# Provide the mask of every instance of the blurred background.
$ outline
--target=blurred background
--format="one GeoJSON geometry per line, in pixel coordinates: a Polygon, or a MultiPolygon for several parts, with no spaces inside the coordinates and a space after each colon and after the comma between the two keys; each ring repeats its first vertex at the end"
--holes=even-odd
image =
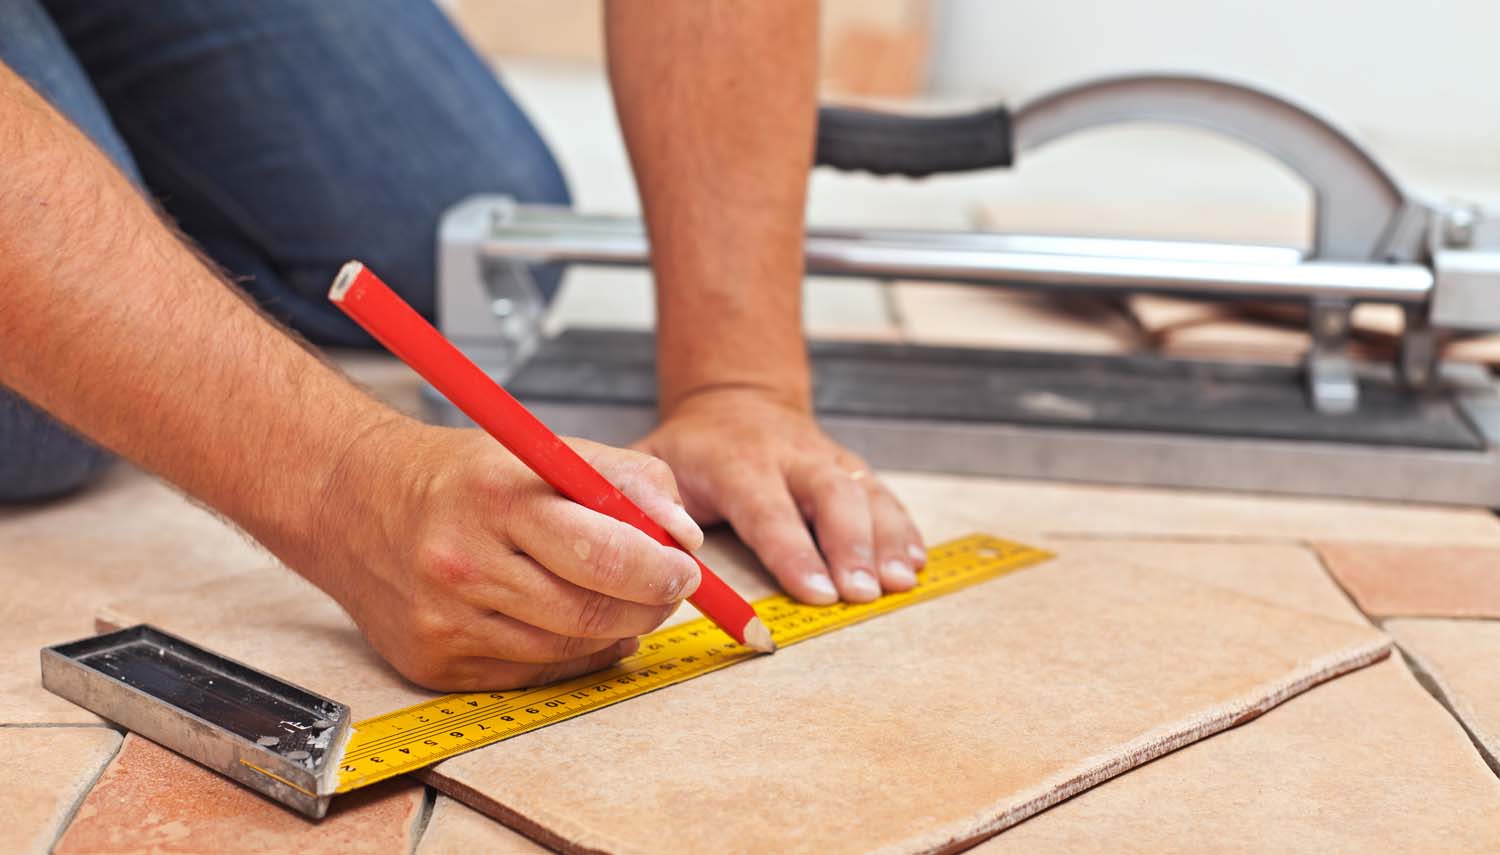
{"type": "MultiPolygon", "coordinates": [[[[1013,107],[1054,88],[1108,73],[1151,70],[1191,71],[1249,81],[1290,97],[1351,130],[1411,191],[1500,207],[1500,61],[1488,42],[1500,28],[1500,4],[1481,0],[1455,0],[1423,6],[1391,0],[1271,0],[1204,3],[1187,0],[996,2],[992,0],[823,0],[822,50],[824,100],[935,112],[1003,101],[1013,107]]],[[[915,181],[815,172],[808,219],[818,225],[903,226],[1308,244],[1310,195],[1295,176],[1246,147],[1190,130],[1140,125],[1103,129],[1061,141],[1021,159],[1016,169],[915,181]]],[[[940,285],[815,280],[808,288],[808,323],[814,334],[1074,350],[1162,350],[1181,354],[1294,360],[1306,344],[1298,324],[1226,315],[1219,309],[1145,298],[1123,307],[940,285]]],[[[579,209],[628,213],[638,208],[604,75],[600,0],[445,0],[444,6],[537,122],[563,164],[579,209]]],[[[553,324],[640,327],[652,323],[649,278],[636,271],[573,271],[554,311],[553,324]]],[[[1371,306],[1360,320],[1367,334],[1378,339],[1399,328],[1399,318],[1371,306]]],[[[1464,344],[1485,361],[1500,361],[1500,348],[1464,344]]]]}

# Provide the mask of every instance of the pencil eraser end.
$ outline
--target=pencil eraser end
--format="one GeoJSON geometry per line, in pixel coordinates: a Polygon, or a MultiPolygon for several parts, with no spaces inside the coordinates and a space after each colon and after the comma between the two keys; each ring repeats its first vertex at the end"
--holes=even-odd
{"type": "Polygon", "coordinates": [[[344,297],[364,268],[363,264],[358,261],[349,261],[344,264],[337,275],[328,294],[330,301],[337,303],[341,302],[344,297]]]}

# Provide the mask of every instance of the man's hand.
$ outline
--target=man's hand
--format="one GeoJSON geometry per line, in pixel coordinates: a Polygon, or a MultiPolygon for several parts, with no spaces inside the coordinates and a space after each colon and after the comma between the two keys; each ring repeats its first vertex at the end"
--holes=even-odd
{"type": "MultiPolygon", "coordinates": [[[[685,552],[661,545],[632,527],[563,498],[492,439],[479,431],[432,428],[404,420],[359,439],[339,477],[329,485],[320,530],[330,534],[306,573],[343,603],[377,651],[411,681],[439,691],[490,690],[537,684],[599,669],[636,650],[636,637],[656,629],[700,583],[698,566],[685,552]]],[[[635,452],[574,439],[570,444],[688,549],[701,545],[703,535],[684,510],[671,474],[663,462],[635,452]]]]}
{"type": "Polygon", "coordinates": [[[705,391],[681,400],[658,428],[636,446],[668,462],[680,481],[689,513],[704,524],[727,520],[790,594],[807,603],[824,604],[836,601],[868,602],[885,592],[905,591],[915,584],[914,572],[926,562],[921,537],[901,504],[858,457],[829,439],[806,411],[753,388],[705,391]]]}

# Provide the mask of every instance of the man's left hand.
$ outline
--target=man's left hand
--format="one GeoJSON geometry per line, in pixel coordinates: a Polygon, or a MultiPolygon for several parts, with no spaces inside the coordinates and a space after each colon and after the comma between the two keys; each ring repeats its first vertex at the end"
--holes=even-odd
{"type": "Polygon", "coordinates": [[[886,592],[906,591],[915,585],[915,572],[926,562],[922,539],[904,507],[861,459],[826,436],[809,413],[756,388],[702,390],[678,401],[657,429],[635,446],[668,462],[675,474],[688,512],[703,526],[726,520],[792,596],[807,603],[869,602],[886,592]]]}

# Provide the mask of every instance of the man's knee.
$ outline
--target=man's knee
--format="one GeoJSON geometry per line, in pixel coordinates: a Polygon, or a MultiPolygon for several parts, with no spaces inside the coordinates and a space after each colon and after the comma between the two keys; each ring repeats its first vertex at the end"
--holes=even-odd
{"type": "Polygon", "coordinates": [[[7,390],[0,388],[0,502],[36,501],[65,495],[91,483],[109,467],[114,458],[7,390]]]}

